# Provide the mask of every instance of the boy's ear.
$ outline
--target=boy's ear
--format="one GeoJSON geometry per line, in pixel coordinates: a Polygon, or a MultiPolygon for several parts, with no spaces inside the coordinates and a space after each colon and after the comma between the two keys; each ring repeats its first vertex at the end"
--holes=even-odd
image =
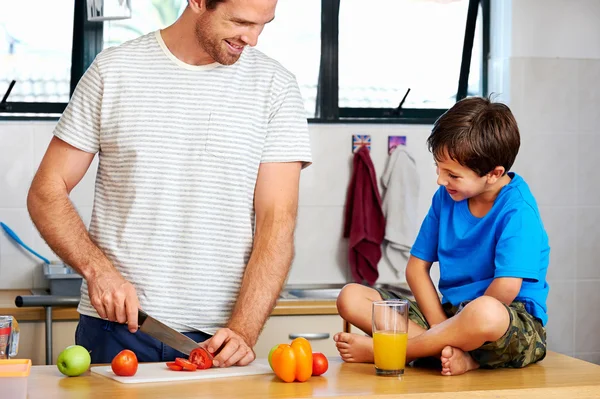
{"type": "Polygon", "coordinates": [[[490,172],[489,172],[487,176],[488,184],[493,184],[497,182],[505,173],[505,168],[502,166],[497,166],[490,172]]]}

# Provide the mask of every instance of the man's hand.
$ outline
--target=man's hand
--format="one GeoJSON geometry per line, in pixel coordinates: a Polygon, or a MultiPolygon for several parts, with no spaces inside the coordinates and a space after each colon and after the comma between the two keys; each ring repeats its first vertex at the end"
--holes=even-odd
{"type": "Polygon", "coordinates": [[[129,331],[133,333],[138,330],[138,314],[139,302],[136,291],[133,285],[122,277],[118,271],[112,269],[101,274],[96,277],[87,280],[89,297],[92,305],[96,310],[100,317],[115,322],[123,323],[127,322],[129,331]]]}
{"type": "Polygon", "coordinates": [[[221,328],[209,339],[205,343],[204,347],[213,355],[218,351],[217,355],[213,358],[213,365],[216,367],[227,367],[235,365],[240,366],[245,366],[251,363],[256,357],[255,353],[248,345],[243,336],[228,328],[221,328]]]}

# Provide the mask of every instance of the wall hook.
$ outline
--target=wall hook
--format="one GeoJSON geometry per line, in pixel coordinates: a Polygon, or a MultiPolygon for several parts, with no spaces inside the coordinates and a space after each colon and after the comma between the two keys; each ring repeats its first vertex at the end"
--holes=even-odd
{"type": "Polygon", "coordinates": [[[371,136],[369,135],[353,135],[352,139],[352,152],[355,153],[362,147],[366,147],[370,152],[371,148],[371,136]]]}
{"type": "Polygon", "coordinates": [[[406,136],[388,136],[388,155],[389,155],[395,150],[397,146],[401,145],[406,146],[406,136]]]}

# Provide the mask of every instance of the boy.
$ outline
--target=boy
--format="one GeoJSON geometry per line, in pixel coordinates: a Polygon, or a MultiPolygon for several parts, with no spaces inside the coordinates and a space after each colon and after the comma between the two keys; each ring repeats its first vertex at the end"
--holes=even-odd
{"type": "MultiPolygon", "coordinates": [[[[477,368],[520,367],[542,360],[546,353],[547,296],[549,288],[545,280],[549,258],[548,238],[544,229],[535,200],[524,180],[510,170],[520,147],[520,137],[516,121],[507,106],[484,98],[468,98],[458,102],[436,121],[427,142],[436,162],[439,188],[433,197],[432,204],[413,246],[406,270],[407,281],[416,300],[411,305],[409,315],[407,362],[432,356],[440,357],[443,375],[458,375],[477,368]],[[443,297],[440,301],[429,274],[432,263],[438,261],[440,268],[439,290],[443,297]]],[[[345,286],[337,300],[338,311],[345,320],[371,335],[371,303],[377,300],[400,298],[399,294],[355,284],[345,286]]],[[[372,337],[338,332],[333,338],[344,361],[353,362],[373,362],[372,337]]]]}

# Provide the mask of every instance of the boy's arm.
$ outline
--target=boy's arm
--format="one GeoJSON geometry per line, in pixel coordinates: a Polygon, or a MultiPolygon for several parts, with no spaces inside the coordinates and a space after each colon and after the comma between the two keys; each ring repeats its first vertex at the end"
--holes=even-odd
{"type": "Polygon", "coordinates": [[[420,309],[427,321],[432,326],[441,323],[447,319],[440,302],[438,294],[432,281],[430,275],[430,270],[432,263],[422,260],[411,255],[407,265],[406,272],[407,281],[420,309]]]}
{"type": "Polygon", "coordinates": [[[529,204],[516,204],[520,206],[508,211],[495,250],[494,262],[495,266],[494,279],[484,294],[495,298],[509,306],[519,294],[523,280],[538,281],[540,277],[540,270],[544,251],[547,246],[547,239],[538,214],[529,204]]]}
{"type": "Polygon", "coordinates": [[[520,291],[522,283],[522,278],[504,277],[498,277],[500,278],[495,278],[485,292],[484,295],[493,297],[506,305],[510,305],[514,300],[517,296],[520,291]]]}

